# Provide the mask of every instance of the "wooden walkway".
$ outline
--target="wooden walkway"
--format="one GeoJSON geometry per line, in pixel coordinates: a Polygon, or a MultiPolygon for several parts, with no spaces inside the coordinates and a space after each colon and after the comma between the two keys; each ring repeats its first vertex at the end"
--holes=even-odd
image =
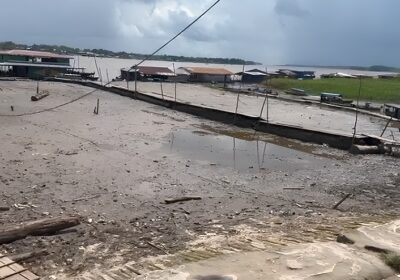
{"type": "Polygon", "coordinates": [[[36,280],[40,278],[20,265],[16,263],[10,259],[0,254],[0,280],[36,280]]]}

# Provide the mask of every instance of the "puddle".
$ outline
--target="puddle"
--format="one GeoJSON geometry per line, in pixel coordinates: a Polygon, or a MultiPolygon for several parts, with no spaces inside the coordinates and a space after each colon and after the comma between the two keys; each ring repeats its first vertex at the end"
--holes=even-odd
{"type": "Polygon", "coordinates": [[[162,148],[165,153],[176,154],[188,160],[197,161],[203,161],[211,165],[227,167],[240,171],[252,171],[269,170],[291,172],[298,170],[321,168],[322,166],[332,164],[333,160],[305,152],[282,146],[263,140],[248,133],[240,131],[234,133],[235,137],[231,134],[227,135],[216,133],[210,130],[178,130],[169,134],[169,142],[162,148]]]}

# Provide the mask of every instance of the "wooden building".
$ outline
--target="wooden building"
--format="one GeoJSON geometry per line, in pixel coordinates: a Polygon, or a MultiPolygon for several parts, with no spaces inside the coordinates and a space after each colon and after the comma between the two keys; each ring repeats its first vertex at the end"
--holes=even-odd
{"type": "Polygon", "coordinates": [[[121,78],[125,80],[132,81],[136,80],[135,79],[135,71],[136,73],[136,79],[139,81],[166,81],[176,76],[174,72],[170,69],[168,67],[148,66],[139,66],[135,69],[131,68],[125,68],[121,69],[121,78]]]}
{"type": "Polygon", "coordinates": [[[259,84],[265,82],[268,76],[268,74],[264,71],[257,69],[251,69],[253,70],[248,70],[248,71],[236,73],[236,75],[240,76],[243,83],[252,84],[259,84]]]}
{"type": "Polygon", "coordinates": [[[70,61],[73,57],[48,52],[24,50],[9,50],[7,51],[0,51],[0,67],[3,75],[28,78],[39,79],[47,77],[53,77],[58,75],[67,73],[70,68],[70,61]]]}
{"type": "Polygon", "coordinates": [[[207,83],[226,83],[231,81],[231,76],[235,74],[223,68],[196,67],[181,67],[180,66],[179,71],[188,75],[188,81],[190,82],[207,83]]]}

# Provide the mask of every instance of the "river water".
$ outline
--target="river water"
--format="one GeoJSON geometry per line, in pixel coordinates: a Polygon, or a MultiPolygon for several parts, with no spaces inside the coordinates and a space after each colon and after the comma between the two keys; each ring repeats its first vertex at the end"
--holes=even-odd
{"type": "MultiPolygon", "coordinates": [[[[121,68],[131,67],[132,66],[139,62],[139,60],[131,59],[109,58],[96,58],[96,61],[93,57],[79,56],[75,56],[73,63],[74,67],[84,67],[89,72],[95,72],[105,82],[119,76],[121,68]],[[100,76],[96,69],[96,62],[99,69],[100,69],[101,75],[100,76]]],[[[391,73],[364,71],[360,71],[336,68],[338,69],[330,68],[304,67],[288,66],[279,66],[273,65],[269,66],[261,65],[246,65],[244,70],[250,70],[255,68],[264,70],[267,68],[270,73],[282,69],[287,68],[295,70],[315,71],[317,77],[323,74],[335,73],[338,72],[350,74],[361,74],[371,76],[376,76],[382,74],[389,74],[391,73]]],[[[187,66],[208,67],[225,68],[235,73],[242,71],[243,65],[208,64],[203,63],[183,62],[155,61],[147,61],[142,65],[149,66],[157,66],[168,67],[172,70],[174,64],[176,68],[187,66]]]]}

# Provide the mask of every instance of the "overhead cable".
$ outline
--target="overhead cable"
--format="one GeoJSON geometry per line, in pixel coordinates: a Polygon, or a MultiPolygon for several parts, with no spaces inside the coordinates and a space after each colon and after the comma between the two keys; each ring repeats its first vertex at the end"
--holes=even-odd
{"type": "MultiPolygon", "coordinates": [[[[194,20],[177,34],[160,47],[151,54],[147,56],[137,64],[131,67],[131,69],[133,69],[137,67],[152,57],[156,54],[161,50],[167,46],[186,31],[198,21],[212,9],[222,0],[218,0],[214,3],[194,20]]],[[[95,92],[100,89],[95,89],[79,97],[67,102],[51,108],[45,109],[39,111],[27,113],[18,114],[14,115],[10,114],[0,114],[0,117],[10,117],[12,116],[17,117],[24,116],[33,115],[53,110],[64,106],[75,102],[95,92]]],[[[103,86],[106,86],[112,83],[112,81],[108,82],[103,86]]]]}

